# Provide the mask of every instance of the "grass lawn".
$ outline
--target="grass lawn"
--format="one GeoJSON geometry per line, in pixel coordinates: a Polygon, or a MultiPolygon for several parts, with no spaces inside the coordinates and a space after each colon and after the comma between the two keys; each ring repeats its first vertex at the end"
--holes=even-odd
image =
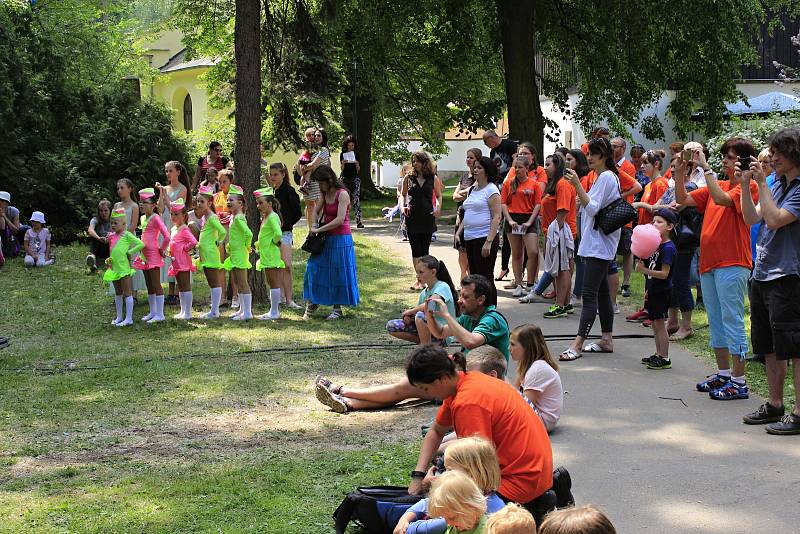
{"type": "MultiPolygon", "coordinates": [[[[50,269],[25,270],[17,258],[0,270],[4,298],[0,302],[0,334],[12,337],[12,344],[0,354],[0,532],[333,532],[330,516],[344,493],[361,484],[403,484],[415,460],[420,423],[430,419],[433,408],[352,414],[345,417],[329,412],[313,398],[312,380],[319,371],[352,384],[380,383],[400,376],[408,348],[382,334],[386,318],[396,314],[415,297],[403,289],[412,272],[369,239],[356,236],[362,304],[340,322],[324,322],[325,309],[312,322],[301,322],[301,312],[283,311],[285,319],[275,323],[192,320],[118,329],[110,326],[114,308],[99,275],[84,274],[82,245],[57,249],[58,262],[50,269]]],[[[208,288],[202,276],[195,276],[195,313],[208,306],[208,288]]],[[[301,288],[305,256],[295,255],[295,289],[301,288]]],[[[135,319],[146,313],[146,305],[136,308],[135,319]]]]}
{"type": "MultiPolygon", "coordinates": [[[[694,310],[692,317],[694,332],[693,337],[679,342],[685,349],[696,356],[707,360],[716,368],[716,360],[713,352],[709,345],[709,332],[707,316],[704,308],[694,310]]],[[[768,393],[768,388],[764,365],[756,362],[746,362],[746,376],[751,393],[766,397],[768,393]]],[[[632,296],[628,298],[619,297],[619,303],[630,309],[639,309],[643,300],[644,284],[644,276],[634,272],[631,277],[631,284],[632,296]]],[[[794,387],[792,381],[792,371],[790,367],[785,383],[784,392],[784,404],[790,409],[794,404],[794,387]]],[[[746,306],[745,323],[749,340],[750,320],[749,300],[745,300],[746,306]]],[[[621,320],[624,320],[624,315],[631,312],[623,310],[621,320]]],[[[679,359],[675,361],[674,365],[680,365],[679,359]]],[[[622,258],[617,258],[620,266],[622,258]]],[[[697,377],[698,382],[704,377],[697,377]]],[[[623,273],[620,269],[620,278],[623,273]]]]}

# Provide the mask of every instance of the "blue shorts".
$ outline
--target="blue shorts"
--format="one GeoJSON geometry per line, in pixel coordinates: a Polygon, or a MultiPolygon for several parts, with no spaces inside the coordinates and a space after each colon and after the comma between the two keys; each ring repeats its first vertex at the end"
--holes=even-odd
{"type": "Polygon", "coordinates": [[[292,246],[293,244],[293,235],[292,231],[283,231],[282,234],[281,239],[281,243],[287,245],[292,246]]]}

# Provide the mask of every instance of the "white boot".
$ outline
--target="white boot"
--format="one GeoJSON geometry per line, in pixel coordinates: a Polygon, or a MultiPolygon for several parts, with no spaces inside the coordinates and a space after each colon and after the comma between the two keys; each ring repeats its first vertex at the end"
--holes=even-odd
{"type": "Polygon", "coordinates": [[[249,320],[253,318],[251,309],[252,299],[252,293],[240,293],[239,296],[240,309],[240,313],[232,317],[233,320],[249,320]]]}
{"type": "Polygon", "coordinates": [[[157,308],[156,307],[156,294],[148,294],[149,313],[141,318],[141,321],[148,321],[155,316],[157,308]]]}
{"type": "Polygon", "coordinates": [[[115,326],[120,327],[128,326],[133,324],[133,316],[134,300],[133,296],[129,296],[124,298],[125,304],[125,318],[122,322],[117,322],[115,326]]]}
{"type": "Polygon", "coordinates": [[[165,319],[163,312],[164,302],[165,298],[163,294],[161,295],[155,295],[155,300],[156,310],[154,316],[147,322],[150,324],[164,321],[165,319]]]}
{"type": "Polygon", "coordinates": [[[124,320],[123,313],[123,305],[124,297],[121,295],[115,295],[115,299],[116,317],[111,323],[112,325],[116,325],[124,320]]]}
{"type": "Polygon", "coordinates": [[[207,313],[203,315],[203,319],[210,319],[219,318],[219,306],[221,301],[222,293],[222,288],[218,287],[214,288],[212,286],[211,291],[211,310],[207,313]]]}

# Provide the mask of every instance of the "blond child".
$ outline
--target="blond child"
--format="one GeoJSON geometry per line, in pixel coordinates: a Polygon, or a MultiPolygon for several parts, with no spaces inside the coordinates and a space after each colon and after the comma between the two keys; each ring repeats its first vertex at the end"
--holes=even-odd
{"type": "Polygon", "coordinates": [[[502,509],[494,514],[488,519],[486,527],[486,534],[536,534],[536,523],[532,515],[524,508],[515,503],[509,503],[502,509]]]}
{"type": "MultiPolygon", "coordinates": [[[[485,513],[490,514],[503,508],[506,503],[495,493],[500,483],[500,469],[495,447],[491,442],[479,435],[455,440],[448,446],[444,454],[444,463],[445,473],[457,472],[464,474],[472,480],[485,498],[485,513]]],[[[411,507],[399,520],[392,534],[444,534],[450,523],[430,510],[430,499],[422,499],[411,507]]],[[[437,476],[437,470],[434,466],[429,472],[428,478],[435,481],[444,475],[437,476]]]]}
{"type": "Polygon", "coordinates": [[[541,330],[537,325],[530,324],[515,328],[510,335],[509,349],[512,359],[518,363],[517,374],[513,383],[539,416],[548,432],[552,431],[558,423],[563,406],[563,387],[558,373],[559,367],[549,351],[541,330]]]}
{"type": "Polygon", "coordinates": [[[540,526],[539,534],[616,534],[616,530],[607,516],[602,511],[591,505],[555,511],[548,514],[540,526]]]}
{"type": "Polygon", "coordinates": [[[134,270],[131,266],[131,257],[139,253],[144,247],[144,243],[127,230],[128,224],[125,209],[121,207],[113,210],[111,217],[111,227],[112,233],[109,237],[110,255],[106,262],[110,266],[104,274],[104,281],[112,283],[115,294],[116,317],[111,324],[118,327],[125,327],[133,324],[133,310],[134,306],[132,284],[132,277],[134,270]],[[126,310],[123,316],[123,302],[126,310]]]}
{"type": "Polygon", "coordinates": [[[445,534],[484,534],[487,520],[486,513],[486,498],[472,479],[464,473],[457,471],[451,471],[441,475],[433,482],[429,499],[429,512],[432,516],[444,518],[448,525],[445,534]]]}

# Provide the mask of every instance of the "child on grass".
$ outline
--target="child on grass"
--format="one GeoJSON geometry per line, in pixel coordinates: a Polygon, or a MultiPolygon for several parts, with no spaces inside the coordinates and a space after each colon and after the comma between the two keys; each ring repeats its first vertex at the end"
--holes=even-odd
{"type": "Polygon", "coordinates": [[[211,292],[211,310],[201,317],[207,319],[214,319],[219,318],[219,308],[222,296],[222,287],[225,281],[225,274],[220,252],[220,246],[227,237],[227,231],[220,221],[215,211],[215,207],[213,202],[214,194],[213,188],[206,186],[201,186],[196,199],[196,208],[200,213],[203,221],[199,235],[199,256],[198,267],[203,268],[211,292]]]}
{"type": "Polygon", "coordinates": [[[229,233],[229,241],[226,247],[228,255],[224,263],[225,269],[231,273],[232,284],[238,289],[238,293],[240,306],[238,311],[231,315],[231,320],[252,320],[251,306],[252,302],[252,296],[248,280],[248,271],[252,266],[249,260],[252,240],[252,232],[249,228],[244,213],[244,193],[241,187],[232,184],[228,190],[227,203],[231,218],[229,233]]]}
{"type": "Polygon", "coordinates": [[[164,296],[160,277],[163,260],[170,242],[170,234],[159,214],[156,199],[156,193],[154,188],[147,188],[139,191],[139,207],[143,215],[143,221],[142,240],[145,246],[141,254],[134,263],[134,267],[144,273],[148,293],[149,313],[140,320],[147,322],[158,322],[164,320],[163,312],[164,296]]]}
{"type": "MultiPolygon", "coordinates": [[[[500,482],[500,470],[496,451],[494,445],[485,438],[477,436],[453,440],[444,452],[444,466],[447,471],[465,473],[477,486],[486,498],[486,511],[490,514],[502,508],[505,504],[495,492],[500,482]]],[[[447,522],[442,518],[429,513],[429,499],[422,499],[412,506],[400,519],[392,534],[443,534],[447,528],[447,522]]],[[[436,469],[434,466],[429,472],[428,478],[435,478],[436,469]]]]}
{"type": "Polygon", "coordinates": [[[256,265],[256,270],[263,271],[270,289],[270,312],[257,316],[258,320],[274,320],[280,318],[279,307],[281,296],[281,283],[283,279],[283,270],[286,266],[281,258],[280,244],[282,236],[280,210],[280,205],[274,195],[274,189],[270,186],[254,191],[257,207],[262,217],[262,221],[256,246],[259,256],[256,265]]]}
{"type": "Polygon", "coordinates": [[[134,271],[131,267],[130,257],[144,248],[144,243],[128,230],[128,224],[126,210],[121,207],[113,210],[111,217],[112,225],[112,233],[109,238],[110,256],[105,262],[111,267],[104,273],[104,282],[112,282],[115,294],[116,317],[111,324],[118,327],[133,325],[133,311],[134,303],[133,299],[132,278],[134,271]],[[123,317],[123,303],[124,302],[125,313],[123,317]]]}
{"type": "Polygon", "coordinates": [[[191,274],[196,268],[190,253],[197,245],[197,241],[187,224],[188,220],[188,211],[183,198],[179,198],[175,201],[170,203],[170,215],[172,224],[174,228],[169,248],[172,261],[169,267],[168,275],[175,277],[178,287],[180,307],[180,312],[172,318],[180,320],[187,320],[192,318],[192,303],[193,299],[191,274]]]}
{"type": "Polygon", "coordinates": [[[90,251],[86,258],[86,263],[90,273],[96,273],[98,261],[103,262],[108,258],[110,253],[109,242],[109,234],[111,231],[111,215],[112,205],[110,201],[106,199],[101,199],[98,204],[96,216],[91,219],[88,228],[88,234],[90,238],[90,251]]]}
{"type": "Polygon", "coordinates": [[[511,332],[509,347],[511,358],[517,362],[518,368],[513,384],[520,392],[539,416],[548,432],[552,431],[558,423],[563,405],[563,389],[558,370],[558,365],[551,355],[539,326],[528,324],[516,328],[511,332]]]}
{"type": "Polygon", "coordinates": [[[24,248],[25,252],[24,263],[25,267],[39,267],[52,265],[55,261],[51,256],[51,236],[49,230],[44,227],[45,221],[44,214],[40,211],[34,211],[30,218],[31,227],[26,232],[24,238],[24,248]]]}
{"type": "Polygon", "coordinates": [[[669,337],[666,325],[672,285],[672,267],[677,255],[677,249],[671,238],[677,222],[677,215],[671,209],[660,209],[654,215],[652,224],[659,230],[661,237],[661,242],[655,253],[644,262],[637,262],[636,271],[642,273],[646,276],[647,310],[654,334],[655,348],[655,353],[649,357],[642,358],[642,363],[646,365],[648,369],[668,369],[672,367],[669,355],[669,337]]]}

